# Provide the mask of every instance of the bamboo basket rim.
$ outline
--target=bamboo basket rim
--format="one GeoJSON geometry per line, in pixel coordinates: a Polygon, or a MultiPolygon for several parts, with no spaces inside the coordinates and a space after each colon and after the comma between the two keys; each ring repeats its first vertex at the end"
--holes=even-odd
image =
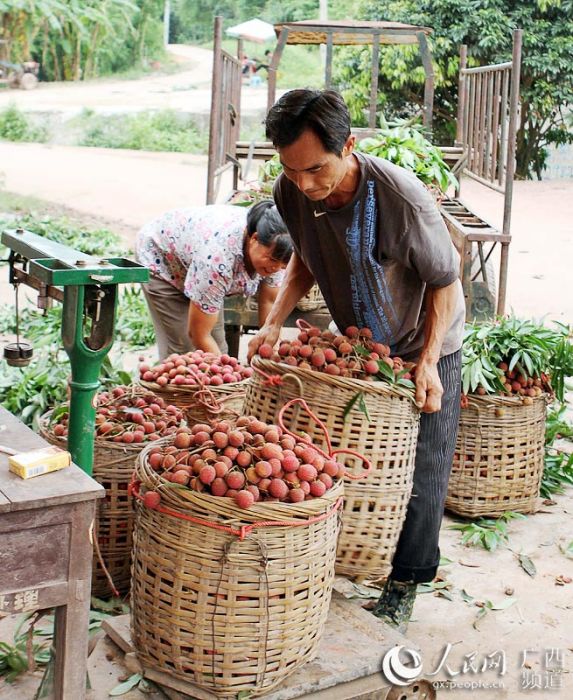
{"type": "Polygon", "coordinates": [[[417,410],[414,391],[405,387],[392,385],[384,381],[370,382],[355,378],[350,378],[331,375],[285,364],[261,358],[257,356],[250,362],[256,372],[257,367],[270,372],[274,369],[284,375],[288,374],[299,375],[304,379],[319,380],[335,388],[357,390],[376,395],[397,396],[411,400],[417,410]]]}
{"type": "Polygon", "coordinates": [[[166,501],[170,506],[185,512],[186,505],[200,508],[207,504],[212,515],[216,515],[221,518],[220,524],[231,525],[239,525],[244,522],[275,521],[285,522],[292,519],[292,524],[299,525],[301,521],[330,509],[337,500],[344,494],[344,480],[339,478],[323,496],[303,501],[299,503],[288,503],[269,501],[256,502],[247,509],[239,508],[232,499],[224,496],[220,497],[186,488],[174,487],[147,464],[147,453],[154,447],[168,446],[175,439],[168,436],[147,446],[139,455],[133,473],[132,481],[138,482],[147,488],[160,492],[162,496],[167,496],[166,501]]]}
{"type": "MultiPolygon", "coordinates": [[[[504,396],[495,394],[489,395],[467,394],[468,405],[479,409],[479,408],[490,405],[495,406],[510,406],[514,407],[523,406],[528,406],[522,402],[525,397],[519,396],[504,396]]],[[[531,398],[533,403],[543,401],[548,405],[552,400],[552,396],[547,392],[543,392],[542,394],[531,398]]]]}
{"type": "MultiPolygon", "coordinates": [[[[157,445],[160,440],[149,441],[145,441],[138,443],[119,443],[96,435],[94,430],[94,447],[110,449],[117,451],[130,452],[139,452],[144,448],[157,445]]],[[[62,436],[56,436],[48,430],[50,417],[54,409],[50,409],[38,419],[39,429],[45,434],[50,434],[51,439],[59,441],[67,445],[67,438],[62,436]]]]}
{"type": "Polygon", "coordinates": [[[150,382],[140,379],[139,384],[145,388],[160,395],[170,394],[184,396],[188,395],[192,397],[196,393],[204,388],[214,392],[223,393],[234,393],[240,388],[245,387],[250,378],[246,378],[239,382],[235,382],[219,385],[207,385],[204,387],[200,385],[177,385],[169,384],[161,386],[154,382],[150,382]]]}

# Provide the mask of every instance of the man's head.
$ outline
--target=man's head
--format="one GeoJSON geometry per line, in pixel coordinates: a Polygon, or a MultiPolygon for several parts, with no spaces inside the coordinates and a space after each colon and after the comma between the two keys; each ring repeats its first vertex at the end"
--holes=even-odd
{"type": "Polygon", "coordinates": [[[318,137],[326,151],[340,156],[350,134],[350,115],[346,104],[340,94],[332,90],[295,89],[284,94],[270,109],[265,120],[266,136],[278,149],[290,145],[299,138],[303,131],[310,129],[318,137]]]}
{"type": "Polygon", "coordinates": [[[266,119],[266,134],[277,149],[285,176],[294,183],[303,194],[313,201],[329,200],[328,205],[339,206],[348,199],[356,185],[356,181],[353,177],[353,159],[349,157],[353,152],[355,137],[350,134],[350,116],[345,102],[336,91],[299,89],[284,94],[270,110],[266,119]]]}

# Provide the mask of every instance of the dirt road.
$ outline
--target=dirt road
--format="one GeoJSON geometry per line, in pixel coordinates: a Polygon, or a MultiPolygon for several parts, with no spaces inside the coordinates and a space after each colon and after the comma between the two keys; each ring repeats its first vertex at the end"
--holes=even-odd
{"type": "MultiPolygon", "coordinates": [[[[84,82],[52,83],[39,83],[37,88],[29,91],[4,89],[0,91],[0,110],[13,103],[21,110],[35,112],[58,112],[71,117],[85,108],[105,113],[173,109],[179,112],[205,116],[210,112],[211,96],[212,50],[184,45],[169,45],[169,53],[181,64],[182,70],[169,75],[155,74],[132,80],[119,80],[112,78],[103,78],[84,82]]],[[[241,112],[246,115],[265,114],[267,95],[265,86],[254,87],[244,86],[241,112]]]]}

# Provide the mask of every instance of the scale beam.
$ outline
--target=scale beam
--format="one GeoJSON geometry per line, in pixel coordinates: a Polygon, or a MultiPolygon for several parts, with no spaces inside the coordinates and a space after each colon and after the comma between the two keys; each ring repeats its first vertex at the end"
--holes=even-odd
{"type": "MultiPolygon", "coordinates": [[[[95,396],[99,386],[99,376],[102,362],[112,346],[117,305],[119,284],[148,282],[150,270],[126,258],[103,258],[86,254],[23,229],[2,231],[1,242],[10,249],[10,282],[16,286],[23,283],[39,291],[39,306],[46,306],[48,296],[63,302],[62,325],[62,339],[64,348],[70,360],[71,370],[70,387],[71,391],[68,448],[75,463],[88,473],[92,474],[95,421],[95,396]]],[[[18,341],[17,358],[10,357],[14,365],[19,359],[28,361],[33,353],[30,345],[28,357],[23,358],[22,351],[24,344],[18,341]]]]}

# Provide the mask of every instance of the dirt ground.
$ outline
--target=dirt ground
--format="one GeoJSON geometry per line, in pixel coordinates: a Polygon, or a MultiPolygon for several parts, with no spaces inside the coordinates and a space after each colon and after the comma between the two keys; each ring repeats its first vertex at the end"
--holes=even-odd
{"type": "MultiPolygon", "coordinates": [[[[525,520],[511,522],[509,543],[494,552],[460,545],[460,533],[449,528],[453,521],[448,515],[444,521],[441,538],[442,556],[450,561],[439,572],[446,588],[419,594],[407,638],[421,649],[424,673],[434,680],[449,681],[459,686],[437,690],[439,699],[468,700],[474,694],[483,700],[511,700],[530,697],[544,700],[573,698],[573,582],[573,560],[564,551],[572,540],[573,489],[525,520]],[[536,568],[535,575],[528,575],[519,562],[519,554],[528,556],[536,568]],[[498,675],[499,668],[481,671],[483,663],[505,659],[504,674],[498,675]],[[562,673],[551,673],[548,668],[562,669],[562,673]]],[[[64,211],[88,226],[104,224],[121,232],[128,244],[145,220],[171,207],[205,203],[206,158],[181,154],[157,154],[21,144],[0,143],[0,175],[4,191],[22,196],[21,206],[55,214],[64,211]]],[[[508,299],[510,307],[521,315],[552,318],[573,323],[573,298],[569,269],[573,245],[573,181],[516,182],[513,212],[513,241],[510,250],[508,299]]],[[[146,106],[146,100],[182,99],[188,108],[190,98],[194,106],[209,74],[203,65],[195,74],[197,88],[187,95],[184,90],[171,90],[172,95],[143,81],[132,81],[140,87],[122,84],[119,103],[107,91],[98,97],[99,86],[40,87],[36,92],[18,94],[19,100],[36,101],[44,107],[82,104],[84,97],[77,90],[91,95],[94,101],[146,106]]],[[[91,700],[103,700],[126,672],[117,649],[101,638],[90,657],[91,700]]],[[[501,198],[472,182],[465,182],[461,193],[479,213],[495,223],[501,217],[501,198]]],[[[13,686],[0,685],[0,700],[31,700],[38,679],[28,676],[13,686]]],[[[0,623],[0,640],[9,639],[9,622],[0,623]]],[[[179,74],[165,77],[181,87],[188,79],[179,74]]],[[[131,690],[124,698],[160,697],[131,690]]],[[[9,299],[5,283],[0,289],[3,301],[9,299]]],[[[6,193],[0,201],[11,201],[6,193]]]]}

